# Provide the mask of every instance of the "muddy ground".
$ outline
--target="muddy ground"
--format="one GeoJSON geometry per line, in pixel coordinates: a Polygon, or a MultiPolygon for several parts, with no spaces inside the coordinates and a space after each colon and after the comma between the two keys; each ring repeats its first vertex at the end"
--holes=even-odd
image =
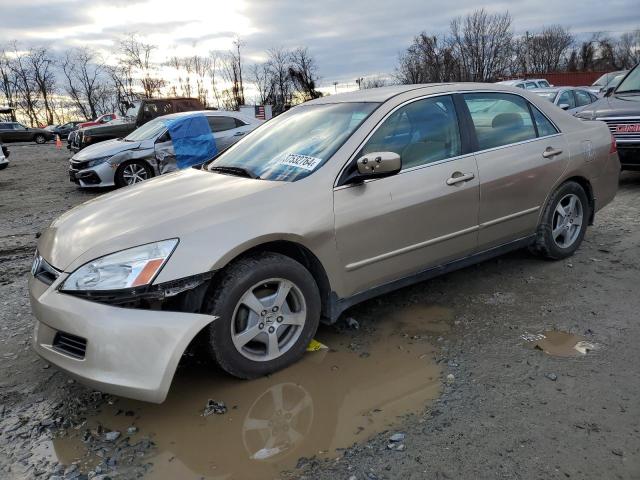
{"type": "Polygon", "coordinates": [[[10,166],[0,174],[0,478],[167,478],[450,479],[640,479],[640,174],[623,173],[617,199],[598,214],[577,255],[565,261],[549,263],[518,252],[423,283],[365,303],[348,311],[338,327],[322,327],[317,338],[330,349],[308,353],[300,364],[267,378],[245,383],[225,377],[194,357],[185,357],[166,403],[159,407],[105,395],[84,388],[38,358],[30,348],[32,324],[26,286],[36,233],[62,212],[101,193],[80,191],[67,180],[67,152],[50,145],[13,145],[10,166]],[[572,333],[597,348],[571,357],[550,356],[533,347],[535,336],[552,329],[572,333]]]}

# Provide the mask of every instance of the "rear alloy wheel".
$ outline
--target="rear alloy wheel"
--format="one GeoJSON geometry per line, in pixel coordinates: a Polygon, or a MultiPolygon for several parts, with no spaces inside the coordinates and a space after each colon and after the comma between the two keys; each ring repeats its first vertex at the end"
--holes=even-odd
{"type": "Polygon", "coordinates": [[[34,141],[38,144],[44,144],[46,141],[45,135],[39,134],[34,137],[34,141]]]}
{"type": "Polygon", "coordinates": [[[118,187],[121,187],[135,184],[151,178],[153,175],[151,169],[146,163],[133,161],[124,164],[119,167],[118,168],[115,175],[115,182],[118,187]]]}
{"type": "Polygon", "coordinates": [[[538,228],[536,242],[531,248],[533,252],[552,259],[561,259],[572,255],[579,247],[585,234],[590,215],[590,205],[586,194],[582,186],[575,182],[571,181],[560,186],[552,195],[544,211],[541,223],[538,228]]]}
{"type": "Polygon", "coordinates": [[[243,378],[253,378],[271,373],[295,362],[302,356],[318,327],[320,315],[320,298],[315,280],[302,264],[284,255],[267,252],[242,259],[233,264],[222,274],[222,278],[213,287],[213,291],[205,306],[205,311],[219,317],[210,326],[210,349],[213,356],[222,369],[235,376],[243,378]]]}

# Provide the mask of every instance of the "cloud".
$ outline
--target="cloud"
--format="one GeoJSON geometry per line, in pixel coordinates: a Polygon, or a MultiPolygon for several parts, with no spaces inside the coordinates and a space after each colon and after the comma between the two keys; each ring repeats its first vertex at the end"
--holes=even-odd
{"type": "MultiPolygon", "coordinates": [[[[208,0],[205,4],[190,0],[172,1],[164,0],[81,0],[23,0],[2,7],[3,28],[0,32],[0,43],[15,39],[25,45],[48,44],[60,49],[85,44],[100,46],[106,55],[124,33],[136,32],[147,41],[160,44],[160,51],[169,56],[178,48],[181,54],[205,54],[212,49],[227,49],[236,32],[243,30],[244,55],[247,60],[264,57],[264,52],[271,47],[307,47],[318,62],[323,85],[336,81],[352,81],[357,77],[393,71],[398,56],[418,33],[442,34],[448,31],[450,19],[470,12],[479,6],[476,1],[408,0],[381,1],[363,0],[324,0],[320,2],[305,2],[298,0],[239,0],[231,6],[227,0],[208,0]]],[[[503,0],[483,4],[489,12],[511,12],[515,34],[539,31],[544,25],[559,24],[568,27],[580,39],[588,38],[593,32],[600,31],[614,35],[637,28],[637,0],[609,0],[604,8],[601,0],[570,0],[563,2],[544,0],[503,0]]]]}

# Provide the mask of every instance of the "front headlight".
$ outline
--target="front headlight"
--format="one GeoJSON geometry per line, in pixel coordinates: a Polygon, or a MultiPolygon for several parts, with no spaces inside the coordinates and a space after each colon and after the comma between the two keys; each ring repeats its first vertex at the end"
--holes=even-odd
{"type": "Polygon", "coordinates": [[[110,154],[109,156],[106,156],[87,161],[86,163],[86,167],[84,168],[89,168],[94,167],[101,164],[105,162],[109,159],[111,158],[110,154]]]}
{"type": "Polygon", "coordinates": [[[171,239],[139,246],[104,256],[89,262],[75,270],[64,282],[60,289],[62,291],[94,291],[117,290],[145,286],[151,284],[174,250],[178,243],[178,239],[171,239]]]}

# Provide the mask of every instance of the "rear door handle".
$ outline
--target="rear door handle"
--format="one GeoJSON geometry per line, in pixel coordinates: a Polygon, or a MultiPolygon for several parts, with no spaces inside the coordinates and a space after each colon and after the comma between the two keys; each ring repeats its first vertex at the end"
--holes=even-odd
{"type": "Polygon", "coordinates": [[[454,172],[450,178],[446,180],[446,184],[450,186],[456,185],[460,183],[469,181],[475,178],[475,173],[468,173],[464,174],[460,172],[454,172]]]}
{"type": "Polygon", "coordinates": [[[235,136],[241,136],[245,134],[245,132],[238,132],[233,135],[235,136]]]}
{"type": "Polygon", "coordinates": [[[553,156],[560,155],[563,151],[559,149],[555,149],[551,147],[547,147],[543,153],[542,152],[542,156],[545,158],[552,158],[553,156]]]}

